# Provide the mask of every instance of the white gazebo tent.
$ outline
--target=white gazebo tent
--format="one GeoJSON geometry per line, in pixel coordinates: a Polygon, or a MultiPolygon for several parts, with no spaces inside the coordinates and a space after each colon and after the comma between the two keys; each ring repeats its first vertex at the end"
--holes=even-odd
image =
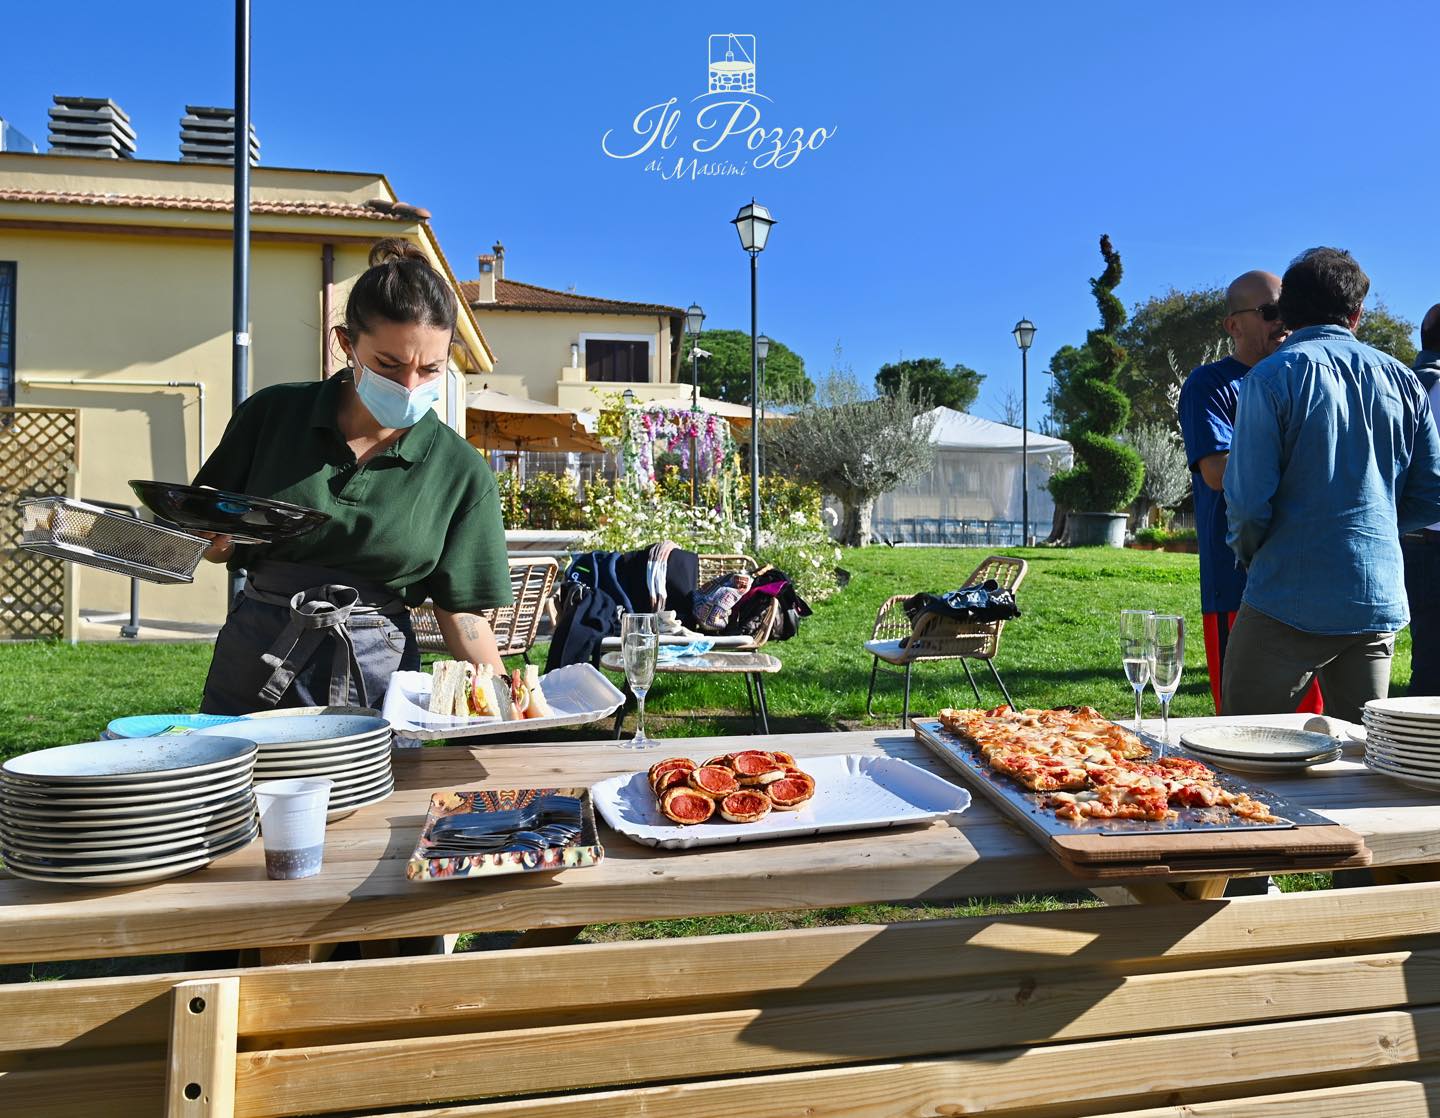
{"type": "Polygon", "coordinates": [[[1032,431],[1028,432],[1029,532],[1021,532],[1022,506],[1021,476],[1022,430],[1018,428],[943,407],[934,409],[935,423],[931,439],[937,450],[934,468],[914,481],[877,499],[873,512],[874,534],[893,543],[1020,544],[1026,535],[1043,537],[1049,532],[1055,507],[1046,484],[1053,473],[1072,464],[1072,449],[1067,442],[1032,431]]]}

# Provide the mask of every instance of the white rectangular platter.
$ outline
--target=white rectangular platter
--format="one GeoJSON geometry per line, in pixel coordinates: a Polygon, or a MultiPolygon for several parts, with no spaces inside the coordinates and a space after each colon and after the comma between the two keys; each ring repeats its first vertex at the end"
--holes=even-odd
{"type": "Polygon", "coordinates": [[[816,779],[816,794],[796,811],[774,811],[755,824],[733,824],[724,821],[683,826],[671,823],[660,811],[645,772],[621,775],[592,786],[593,803],[610,828],[641,844],[669,849],[681,849],[866,829],[878,829],[942,819],[962,813],[972,801],[968,790],[899,758],[850,754],[798,759],[796,765],[816,779]]]}
{"type": "Polygon", "coordinates": [[[624,695],[591,664],[573,664],[558,669],[542,677],[541,682],[546,699],[556,714],[545,718],[504,721],[494,717],[468,718],[432,714],[427,711],[432,678],[429,672],[393,672],[381,713],[391,722],[399,746],[423,741],[537,730],[590,723],[609,717],[624,701],[624,695]]]}

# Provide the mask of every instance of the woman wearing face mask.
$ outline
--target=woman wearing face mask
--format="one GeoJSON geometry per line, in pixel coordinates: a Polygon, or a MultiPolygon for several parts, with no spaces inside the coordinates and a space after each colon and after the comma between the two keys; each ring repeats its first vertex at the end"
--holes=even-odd
{"type": "Polygon", "coordinates": [[[490,626],[474,613],[512,602],[500,506],[494,477],[483,457],[431,411],[442,393],[457,311],[451,289],[417,246],[395,238],[372,248],[369,269],[355,282],[335,337],[350,367],[324,381],[277,385],[261,390],[238,407],[219,445],[196,476],[196,484],[297,503],[329,514],[329,521],[293,540],[262,546],[239,546],[217,535],[205,556],[249,575],[218,637],[200,708],[205,713],[241,714],[271,707],[355,704],[378,707],[392,671],[421,667],[407,607],[431,598],[451,655],[504,670],[490,626]]]}

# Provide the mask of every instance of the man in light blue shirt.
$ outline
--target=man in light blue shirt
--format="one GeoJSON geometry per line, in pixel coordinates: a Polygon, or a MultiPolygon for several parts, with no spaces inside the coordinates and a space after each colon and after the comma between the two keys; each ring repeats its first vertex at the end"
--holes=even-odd
{"type": "Polygon", "coordinates": [[[1284,275],[1278,309],[1293,333],[1275,353],[1255,366],[1241,385],[1234,439],[1224,479],[1230,546],[1248,570],[1247,586],[1227,648],[1222,698],[1223,713],[1240,715],[1290,711],[1318,672],[1328,713],[1358,723],[1365,701],[1387,695],[1395,632],[1408,621],[1400,535],[1440,519],[1440,442],[1425,393],[1415,375],[1399,361],[1359,342],[1354,335],[1370,280],[1346,251],[1316,247],[1298,257],[1284,275]]]}

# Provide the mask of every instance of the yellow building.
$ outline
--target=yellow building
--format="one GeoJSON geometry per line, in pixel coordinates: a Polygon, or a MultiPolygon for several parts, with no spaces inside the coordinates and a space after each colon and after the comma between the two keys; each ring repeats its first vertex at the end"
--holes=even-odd
{"type": "MultiPolygon", "coordinates": [[[[0,152],[0,265],[13,280],[13,402],[0,381],[0,405],[80,408],[79,467],[74,496],[134,504],[127,479],[188,480],[220,437],[231,412],[232,168],[217,165],[0,152]]],[[[460,290],[422,209],[401,203],[383,175],[255,167],[252,172],[251,391],[276,383],[323,377],[342,363],[326,329],[340,320],[349,286],[364,269],[370,244],[385,236],[401,236],[420,245],[460,290]]],[[[144,616],[218,624],[225,610],[224,570],[203,563],[192,586],[144,587],[144,616]]],[[[493,371],[493,354],[469,309],[462,311],[443,416],[463,434],[465,376],[493,371]]],[[[80,610],[119,613],[129,607],[129,581],[116,575],[77,567],[75,599],[80,610]]]]}
{"type": "MultiPolygon", "coordinates": [[[[492,253],[478,256],[479,280],[461,284],[468,302],[495,355],[493,371],[471,379],[473,388],[485,387],[579,411],[599,411],[606,396],[629,389],[641,401],[659,401],[675,407],[688,408],[692,401],[692,371],[684,334],[684,311],[679,307],[582,295],[505,278],[506,248],[497,242],[492,253]]],[[[701,396],[702,409],[733,419],[748,419],[749,408],[701,396]]]]}

